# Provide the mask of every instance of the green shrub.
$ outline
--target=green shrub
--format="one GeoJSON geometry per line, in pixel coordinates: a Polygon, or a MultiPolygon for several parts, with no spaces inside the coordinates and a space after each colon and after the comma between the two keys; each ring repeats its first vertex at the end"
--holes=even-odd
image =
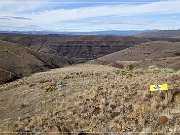
{"type": "Polygon", "coordinates": [[[158,73],[174,73],[175,71],[173,69],[169,68],[159,68],[155,65],[151,65],[153,66],[149,66],[148,70],[149,72],[158,73]]]}
{"type": "Polygon", "coordinates": [[[180,75],[180,71],[179,69],[176,73],[180,75]]]}
{"type": "Polygon", "coordinates": [[[136,73],[144,73],[145,70],[141,68],[136,68],[138,69],[134,69],[133,72],[136,73]]]}
{"type": "Polygon", "coordinates": [[[155,65],[150,66],[148,67],[148,71],[151,72],[155,73],[160,72],[160,69],[155,65]]]}
{"type": "Polygon", "coordinates": [[[67,85],[67,82],[63,80],[62,80],[57,84],[61,87],[63,87],[67,85]]]}
{"type": "Polygon", "coordinates": [[[166,73],[174,73],[175,71],[173,69],[169,68],[161,68],[160,71],[166,73]]]}

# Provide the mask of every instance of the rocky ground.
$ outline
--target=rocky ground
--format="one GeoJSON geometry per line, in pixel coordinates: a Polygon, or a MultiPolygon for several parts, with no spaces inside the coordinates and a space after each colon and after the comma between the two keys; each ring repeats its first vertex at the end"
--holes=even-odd
{"type": "Polygon", "coordinates": [[[54,69],[47,72],[36,73],[31,76],[6,84],[0,86],[0,131],[7,134],[18,134],[29,133],[41,134],[45,133],[50,134],[91,133],[118,133],[122,132],[131,133],[150,133],[159,134],[167,132],[167,134],[171,134],[173,132],[180,132],[180,92],[178,91],[180,82],[180,72],[171,70],[162,70],[151,66],[148,70],[136,69],[120,69],[107,66],[99,65],[82,64],[58,69],[54,69]],[[167,83],[170,90],[166,92],[162,91],[152,92],[150,95],[149,88],[150,84],[162,84],[167,83]]]}

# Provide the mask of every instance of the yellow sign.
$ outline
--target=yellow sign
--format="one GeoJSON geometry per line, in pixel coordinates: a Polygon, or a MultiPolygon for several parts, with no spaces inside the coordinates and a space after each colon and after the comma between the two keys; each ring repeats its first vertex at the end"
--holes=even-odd
{"type": "Polygon", "coordinates": [[[168,85],[166,84],[162,84],[164,85],[150,85],[150,91],[164,90],[168,90],[168,85]]]}

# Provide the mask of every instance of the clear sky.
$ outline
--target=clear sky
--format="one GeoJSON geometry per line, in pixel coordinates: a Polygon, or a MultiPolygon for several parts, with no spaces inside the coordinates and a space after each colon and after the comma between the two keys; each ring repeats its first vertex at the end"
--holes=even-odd
{"type": "Polygon", "coordinates": [[[0,0],[0,30],[21,31],[47,30],[50,31],[69,31],[73,32],[78,31],[93,31],[116,30],[139,30],[162,29],[180,29],[180,0],[0,0]]]}

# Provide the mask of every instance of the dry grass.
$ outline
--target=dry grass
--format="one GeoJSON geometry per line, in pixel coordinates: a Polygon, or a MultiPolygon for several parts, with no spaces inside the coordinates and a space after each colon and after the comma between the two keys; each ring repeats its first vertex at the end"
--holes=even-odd
{"type": "Polygon", "coordinates": [[[28,76],[34,73],[45,71],[50,70],[48,69],[60,68],[74,63],[78,63],[79,60],[68,58],[58,56],[49,54],[47,54],[32,50],[32,49],[21,46],[19,46],[16,44],[8,42],[2,41],[0,41],[0,84],[2,84],[13,81],[19,78],[21,78],[25,76],[28,76]]]}
{"type": "Polygon", "coordinates": [[[179,99],[180,97],[179,92],[173,93],[168,93],[168,97],[166,92],[152,92],[150,96],[149,89],[149,84],[160,84],[167,83],[172,90],[180,86],[180,76],[175,71],[166,73],[162,72],[155,73],[140,69],[119,69],[111,67],[99,65],[91,65],[83,64],[59,69],[55,69],[48,72],[38,73],[31,76],[0,87],[0,99],[2,99],[0,103],[4,108],[0,108],[1,119],[0,123],[3,129],[9,125],[8,130],[22,132],[22,131],[29,132],[64,132],[68,133],[73,132],[143,132],[168,132],[176,125],[180,125],[180,118],[179,114],[166,113],[171,109],[178,110],[179,99]]]}

